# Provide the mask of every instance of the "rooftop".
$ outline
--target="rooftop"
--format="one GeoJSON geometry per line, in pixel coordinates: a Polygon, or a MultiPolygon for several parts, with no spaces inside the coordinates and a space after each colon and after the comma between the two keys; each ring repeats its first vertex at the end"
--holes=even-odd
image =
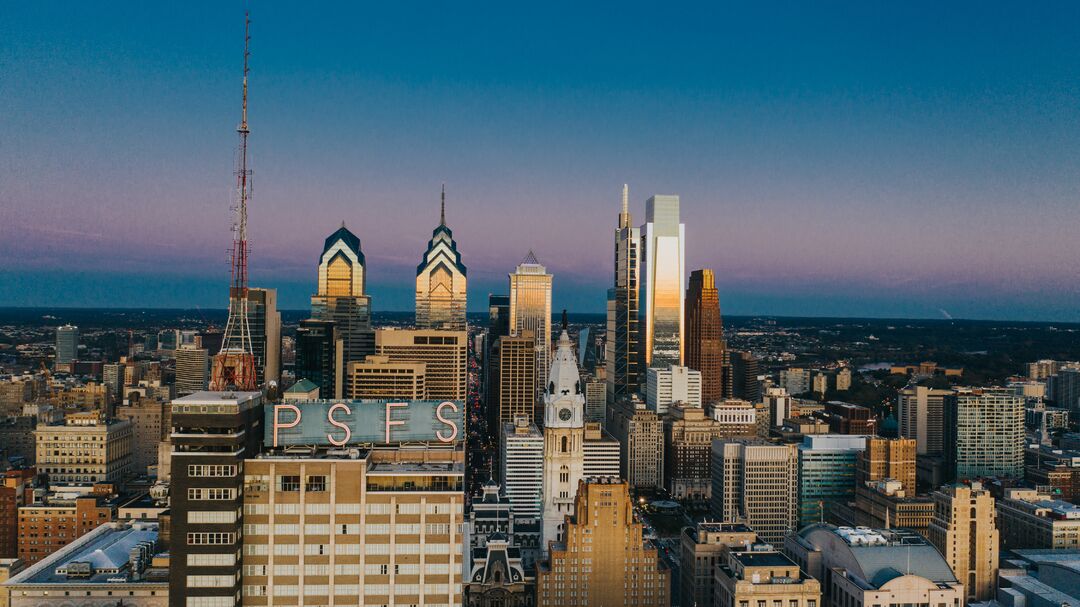
{"type": "Polygon", "coordinates": [[[787,557],[780,552],[768,551],[748,550],[750,551],[732,551],[731,556],[745,567],[777,567],[794,566],[794,563],[787,557]]]}
{"type": "Polygon", "coordinates": [[[159,528],[156,522],[141,521],[133,523],[108,523],[104,524],[12,578],[4,585],[37,584],[56,584],[75,583],[82,584],[137,583],[167,584],[167,576],[148,575],[133,579],[131,575],[133,562],[144,570],[149,564],[152,556],[157,553],[159,528]],[[144,547],[141,557],[141,565],[138,564],[140,547],[144,547]]]}
{"type": "Polygon", "coordinates": [[[300,393],[308,393],[319,389],[319,386],[313,382],[305,378],[297,382],[285,392],[291,394],[300,393]]]}

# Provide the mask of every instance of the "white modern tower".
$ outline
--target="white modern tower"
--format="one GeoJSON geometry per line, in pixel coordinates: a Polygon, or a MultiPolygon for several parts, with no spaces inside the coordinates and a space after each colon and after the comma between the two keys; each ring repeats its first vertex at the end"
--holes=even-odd
{"type": "Polygon", "coordinates": [[[646,221],[641,228],[641,274],[639,314],[644,368],[656,367],[661,368],[684,364],[685,255],[685,226],[680,222],[679,197],[674,195],[655,195],[646,201],[646,221]]]}

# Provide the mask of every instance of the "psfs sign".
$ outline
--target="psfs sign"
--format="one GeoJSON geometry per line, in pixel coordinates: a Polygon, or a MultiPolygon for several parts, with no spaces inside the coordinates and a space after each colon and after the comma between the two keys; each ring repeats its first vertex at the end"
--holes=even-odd
{"type": "Polygon", "coordinates": [[[265,407],[264,444],[269,447],[296,445],[326,445],[338,447],[362,444],[394,444],[408,442],[454,443],[462,440],[465,420],[464,405],[461,401],[444,401],[345,400],[341,401],[307,401],[280,403],[265,407]]]}

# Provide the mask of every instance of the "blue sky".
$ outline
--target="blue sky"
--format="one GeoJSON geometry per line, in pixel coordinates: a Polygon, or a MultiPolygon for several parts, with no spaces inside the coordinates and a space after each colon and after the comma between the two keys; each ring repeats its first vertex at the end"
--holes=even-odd
{"type": "MultiPolygon", "coordinates": [[[[492,3],[319,4],[316,11],[285,3],[252,2],[251,145],[256,184],[251,216],[253,285],[278,288],[284,307],[306,308],[322,239],[344,220],[363,240],[376,309],[410,309],[414,269],[438,216],[438,187],[447,182],[448,218],[470,272],[470,310],[483,309],[488,291],[505,291],[506,275],[531,247],[555,275],[555,308],[602,312],[611,269],[611,241],[622,183],[629,183],[635,221],[643,220],[645,198],[654,193],[679,193],[687,226],[687,267],[716,270],[724,311],[737,313],[1077,320],[1080,133],[1080,40],[1073,31],[1080,7],[1072,3],[770,3],[756,6],[558,3],[524,7],[492,3]]],[[[230,188],[239,106],[243,4],[42,3],[0,4],[0,305],[225,306],[230,188]]]]}

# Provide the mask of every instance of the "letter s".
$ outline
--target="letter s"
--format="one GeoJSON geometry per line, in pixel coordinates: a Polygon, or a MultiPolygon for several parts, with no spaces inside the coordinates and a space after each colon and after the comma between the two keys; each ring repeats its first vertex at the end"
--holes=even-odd
{"type": "Polygon", "coordinates": [[[450,401],[445,401],[438,405],[436,412],[436,416],[438,420],[450,427],[451,433],[445,437],[442,430],[436,431],[436,436],[440,442],[447,443],[453,442],[457,438],[459,431],[458,425],[452,420],[448,419],[443,416],[443,411],[444,407],[450,407],[454,413],[458,413],[458,406],[454,403],[450,401]]]}

